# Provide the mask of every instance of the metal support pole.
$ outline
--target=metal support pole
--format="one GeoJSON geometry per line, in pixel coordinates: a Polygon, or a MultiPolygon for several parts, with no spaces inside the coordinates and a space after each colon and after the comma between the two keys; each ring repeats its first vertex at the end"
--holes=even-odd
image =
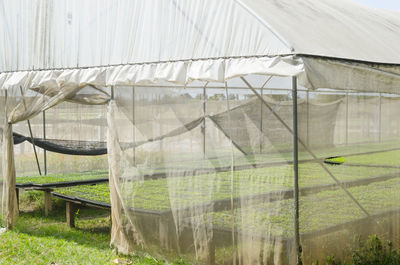
{"type": "Polygon", "coordinates": [[[379,93],[379,142],[383,141],[382,140],[382,95],[383,94],[379,93]]]}
{"type": "Polygon", "coordinates": [[[292,79],[292,90],[293,112],[293,162],[294,184],[294,206],[295,210],[294,215],[294,221],[295,241],[295,245],[297,257],[297,263],[298,265],[302,264],[301,255],[302,250],[300,243],[299,220],[299,195],[298,172],[298,122],[297,117],[298,119],[297,102],[297,80],[295,76],[292,79]]]}
{"type": "Polygon", "coordinates": [[[306,94],[307,110],[307,121],[306,138],[306,143],[309,147],[310,141],[309,133],[310,131],[310,123],[309,125],[310,119],[310,115],[309,111],[310,107],[308,106],[310,106],[309,97],[309,90],[307,90],[306,94]]]}
{"type": "Polygon", "coordinates": [[[348,144],[348,115],[349,117],[348,113],[349,107],[348,109],[349,101],[349,94],[347,90],[346,92],[346,112],[345,129],[345,142],[347,146],[348,144]]]}
{"type": "Polygon", "coordinates": [[[201,130],[202,130],[203,140],[202,146],[203,150],[203,158],[205,158],[206,154],[206,119],[205,121],[206,115],[206,101],[207,99],[206,88],[208,84],[208,82],[206,82],[203,88],[203,122],[201,130]]]}
{"type": "MultiPolygon", "coordinates": [[[[260,107],[260,143],[259,150],[260,154],[262,153],[263,139],[263,104],[264,103],[260,102],[261,106],[260,107]]],[[[263,97],[263,88],[261,88],[260,91],[261,97],[263,97]]]]}
{"type": "Polygon", "coordinates": [[[133,85],[132,90],[132,128],[133,126],[132,134],[133,132],[132,139],[134,144],[133,145],[133,165],[136,166],[136,161],[135,142],[136,144],[135,137],[136,139],[135,134],[135,88],[133,85]]]}
{"type": "MultiPolygon", "coordinates": [[[[40,166],[37,153],[36,148],[34,141],[31,125],[29,119],[27,121],[31,139],[34,152],[37,165],[39,173],[39,175],[42,175],[40,166]]],[[[20,85],[20,89],[23,103],[25,110],[27,110],[26,104],[24,96],[24,93],[22,88],[20,85]]]]}
{"type": "MultiPolygon", "coordinates": [[[[46,140],[46,118],[45,111],[43,111],[43,139],[46,140]]],[[[43,149],[44,153],[43,152],[44,164],[44,175],[47,175],[47,154],[45,149],[43,149]]]]}
{"type": "MultiPolygon", "coordinates": [[[[260,102],[261,106],[260,107],[260,145],[259,149],[260,153],[261,154],[263,150],[264,139],[263,126],[263,102],[260,102]]],[[[263,98],[263,94],[265,86],[266,86],[273,77],[272,75],[270,76],[269,76],[261,87],[260,90],[261,97],[263,98]]]]}

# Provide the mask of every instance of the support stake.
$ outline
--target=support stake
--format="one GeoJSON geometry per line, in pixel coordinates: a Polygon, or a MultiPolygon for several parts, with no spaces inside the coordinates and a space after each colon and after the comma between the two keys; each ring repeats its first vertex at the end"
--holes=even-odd
{"type": "MultiPolygon", "coordinates": [[[[39,173],[39,175],[42,175],[40,166],[37,153],[36,148],[34,141],[32,130],[29,118],[27,121],[31,139],[34,152],[37,165],[39,173]]],[[[27,109],[26,104],[24,96],[24,93],[21,85],[20,88],[23,104],[26,111],[27,109]]]]}
{"type": "Polygon", "coordinates": [[[302,250],[301,249],[300,241],[299,222],[299,195],[298,172],[298,122],[297,117],[298,119],[297,102],[297,80],[295,76],[292,79],[292,90],[293,112],[293,146],[294,150],[293,155],[293,162],[294,184],[294,208],[295,206],[294,218],[295,243],[297,258],[297,263],[298,265],[302,264],[301,255],[302,250]]]}
{"type": "MultiPolygon", "coordinates": [[[[45,111],[43,111],[43,139],[46,140],[46,118],[45,111]]],[[[44,158],[43,156],[44,160],[44,175],[47,175],[47,154],[45,149],[43,149],[44,153],[43,152],[44,158]]]]}
{"type": "Polygon", "coordinates": [[[206,88],[208,84],[208,82],[206,82],[203,88],[203,122],[201,130],[202,131],[203,139],[203,144],[202,142],[203,148],[203,158],[205,158],[206,154],[206,118],[206,96],[207,98],[206,92],[206,88]]]}

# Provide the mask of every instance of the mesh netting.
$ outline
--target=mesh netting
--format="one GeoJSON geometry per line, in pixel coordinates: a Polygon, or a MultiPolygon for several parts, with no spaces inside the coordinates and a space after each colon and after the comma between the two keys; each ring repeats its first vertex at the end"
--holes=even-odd
{"type": "MultiPolygon", "coordinates": [[[[296,260],[294,219],[293,172],[292,96],[288,87],[273,87],[286,81],[272,81],[261,89],[265,79],[253,76],[247,79],[255,92],[239,79],[230,81],[226,87],[209,83],[202,83],[197,86],[179,87],[164,86],[154,87],[115,87],[115,99],[109,106],[109,142],[111,178],[110,186],[113,211],[112,243],[122,252],[145,250],[172,259],[180,257],[200,263],[217,264],[294,264],[296,260]]],[[[400,102],[398,97],[386,94],[328,90],[308,91],[300,89],[298,94],[300,215],[300,233],[304,260],[307,264],[330,255],[345,256],[342,245],[355,246],[354,238],[376,233],[393,240],[400,235],[394,229],[398,206],[396,193],[387,187],[397,185],[399,173],[395,157],[391,165],[389,157],[400,155],[397,124],[389,121],[382,113],[394,117],[397,110],[391,107],[400,102]],[[328,157],[342,161],[335,163],[325,163],[328,157]],[[378,225],[383,219],[385,224],[383,229],[378,225]]],[[[86,199],[102,200],[93,195],[84,195],[86,199]]]]}
{"type": "MultiPolygon", "coordinates": [[[[293,142],[293,102],[290,80],[276,77],[251,76],[234,79],[225,84],[197,82],[185,87],[162,84],[157,86],[113,87],[113,97],[107,107],[63,103],[45,111],[46,138],[43,134],[43,115],[29,119],[35,140],[31,140],[26,121],[14,124],[15,139],[15,157],[19,176],[37,170],[31,143],[36,144],[40,166],[44,159],[42,148],[57,147],[52,151],[95,152],[104,149],[107,142],[108,164],[105,156],[84,157],[47,152],[48,170],[52,172],[65,172],[102,171],[108,166],[111,182],[97,185],[72,187],[58,192],[62,196],[104,207],[112,207],[112,242],[123,254],[144,251],[171,260],[179,258],[202,264],[296,264],[296,247],[293,142]]],[[[376,234],[397,244],[400,234],[398,218],[400,208],[398,190],[400,173],[398,163],[400,156],[400,124],[397,120],[400,101],[400,97],[392,94],[323,89],[312,91],[299,88],[297,101],[299,144],[299,231],[305,264],[322,259],[327,256],[348,257],[348,250],[357,244],[356,238],[365,238],[369,235],[376,234]]]]}
{"type": "Polygon", "coordinates": [[[101,170],[107,170],[107,157],[102,155],[107,154],[106,143],[106,121],[105,119],[106,107],[94,105],[90,106],[64,102],[29,120],[31,125],[32,130],[33,142],[32,140],[27,121],[23,121],[14,125],[14,140],[18,139],[22,143],[15,145],[16,167],[18,176],[26,176],[39,175],[35,156],[32,143],[36,144],[36,150],[42,174],[45,174],[45,166],[48,174],[57,173],[68,173],[101,170]],[[46,157],[46,163],[43,159],[46,157]],[[47,149],[46,155],[44,153],[47,149]]]}

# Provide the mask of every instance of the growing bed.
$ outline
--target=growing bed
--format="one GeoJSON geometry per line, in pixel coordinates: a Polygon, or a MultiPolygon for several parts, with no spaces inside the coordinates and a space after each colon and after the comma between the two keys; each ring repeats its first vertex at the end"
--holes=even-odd
{"type": "MultiPolygon", "coordinates": [[[[231,172],[219,172],[219,173],[180,177],[173,177],[124,183],[122,187],[126,186],[126,190],[134,190],[135,194],[123,194],[123,196],[134,198],[134,202],[135,208],[148,210],[161,211],[170,209],[171,203],[182,208],[192,205],[194,200],[198,203],[210,203],[214,201],[225,200],[230,200],[231,194],[231,172]],[[168,187],[176,187],[173,192],[169,191],[168,187]],[[211,189],[216,189],[212,192],[211,193],[211,189]]],[[[263,195],[267,197],[274,193],[284,196],[285,192],[292,193],[292,165],[286,165],[284,166],[277,166],[236,171],[234,175],[234,197],[251,197],[263,195]]],[[[342,183],[361,185],[360,180],[365,181],[371,179],[375,181],[379,181],[379,177],[386,177],[387,176],[396,177],[400,176],[400,171],[397,169],[389,169],[377,167],[352,167],[332,166],[328,168],[342,183]]],[[[96,185],[84,185],[57,189],[54,194],[61,194],[66,196],[80,198],[97,202],[105,203],[109,203],[110,199],[108,183],[96,185]]],[[[323,169],[318,163],[305,163],[298,166],[302,175],[300,179],[300,188],[309,189],[315,187],[315,192],[331,184],[336,184],[323,169]]]]}
{"type": "MultiPolygon", "coordinates": [[[[232,233],[232,215],[235,220],[234,228],[236,233],[262,239],[263,236],[276,238],[284,244],[290,244],[293,233],[293,166],[289,164],[280,164],[234,171],[232,192],[232,176],[230,172],[212,172],[189,176],[179,175],[183,168],[175,169],[178,176],[124,182],[125,178],[121,179],[122,195],[125,200],[131,199],[132,208],[127,209],[146,225],[151,222],[160,227],[167,227],[171,231],[171,217],[178,213],[189,235],[192,227],[209,226],[215,233],[214,239],[216,246],[229,246],[232,233]]],[[[334,181],[319,163],[305,160],[299,166],[300,177],[299,182],[301,195],[300,228],[303,239],[311,239],[315,236],[332,233],[351,227],[356,229],[360,222],[367,222],[400,210],[396,190],[400,187],[400,170],[396,167],[386,167],[386,165],[394,165],[400,154],[400,150],[384,151],[364,149],[365,154],[361,155],[352,152],[350,156],[345,156],[346,162],[341,165],[326,165],[328,169],[369,213],[369,218],[334,181]],[[376,161],[373,167],[371,161],[376,161]]],[[[94,185],[83,185],[56,189],[52,194],[69,202],[110,209],[110,196],[108,182],[94,185]]]]}
{"type": "Polygon", "coordinates": [[[34,176],[29,176],[17,177],[17,188],[36,189],[51,188],[78,185],[108,181],[108,172],[104,171],[89,171],[85,172],[74,173],[62,174],[51,174],[43,176],[38,175],[34,176]]]}

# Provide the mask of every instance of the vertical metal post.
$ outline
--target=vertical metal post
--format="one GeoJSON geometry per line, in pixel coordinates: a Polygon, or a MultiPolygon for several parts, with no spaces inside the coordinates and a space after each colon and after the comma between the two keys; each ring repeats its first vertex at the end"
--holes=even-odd
{"type": "MultiPolygon", "coordinates": [[[[263,139],[263,103],[264,102],[260,101],[261,106],[260,107],[260,143],[259,150],[260,154],[262,153],[263,139]]],[[[263,97],[263,88],[259,89],[261,90],[260,93],[261,97],[263,97]]]]}
{"type": "Polygon", "coordinates": [[[136,160],[135,145],[136,141],[135,140],[135,107],[135,88],[133,85],[132,90],[132,125],[133,129],[132,134],[133,132],[132,139],[134,144],[133,147],[133,165],[136,166],[136,160]]]}
{"type": "Polygon", "coordinates": [[[307,122],[306,126],[307,124],[306,131],[306,143],[308,147],[310,145],[309,130],[310,132],[309,123],[310,119],[309,108],[309,90],[307,90],[306,95],[307,111],[307,115],[306,119],[307,117],[306,124],[307,122]]]}
{"type": "Polygon", "coordinates": [[[203,141],[202,145],[203,149],[203,158],[205,158],[206,154],[206,119],[205,121],[206,113],[206,96],[207,98],[206,91],[206,87],[208,83],[209,82],[206,82],[203,88],[203,122],[201,130],[202,128],[203,141]]]}
{"type": "Polygon", "coordinates": [[[298,265],[302,264],[301,257],[300,235],[299,230],[299,195],[298,172],[298,122],[297,117],[298,119],[297,102],[297,79],[294,75],[292,78],[292,90],[293,112],[293,162],[294,184],[294,210],[295,208],[294,217],[294,221],[295,241],[295,245],[297,257],[297,263],[298,265]]]}
{"type": "MultiPolygon", "coordinates": [[[[46,140],[46,118],[45,111],[43,111],[43,117],[42,115],[43,119],[42,117],[43,123],[43,139],[46,140]]],[[[47,175],[47,154],[45,149],[43,149],[44,153],[43,151],[44,161],[44,175],[47,175]]]]}
{"type": "MultiPolygon", "coordinates": [[[[42,174],[41,170],[37,153],[36,148],[36,146],[34,142],[34,139],[32,130],[30,121],[28,118],[27,122],[30,135],[32,143],[32,146],[33,148],[36,161],[39,173],[39,175],[43,175],[42,174]]],[[[27,108],[25,100],[24,93],[21,85],[20,88],[20,89],[22,100],[24,107],[24,108],[26,112],[27,108]]]]}
{"type": "Polygon", "coordinates": [[[347,90],[346,92],[346,115],[345,120],[346,118],[345,123],[345,142],[347,146],[348,144],[348,120],[349,116],[348,113],[349,107],[348,109],[349,101],[349,94],[347,90]]]}
{"type": "Polygon", "coordinates": [[[382,98],[381,100],[382,96],[382,93],[379,93],[379,142],[383,141],[382,140],[382,98]]]}

